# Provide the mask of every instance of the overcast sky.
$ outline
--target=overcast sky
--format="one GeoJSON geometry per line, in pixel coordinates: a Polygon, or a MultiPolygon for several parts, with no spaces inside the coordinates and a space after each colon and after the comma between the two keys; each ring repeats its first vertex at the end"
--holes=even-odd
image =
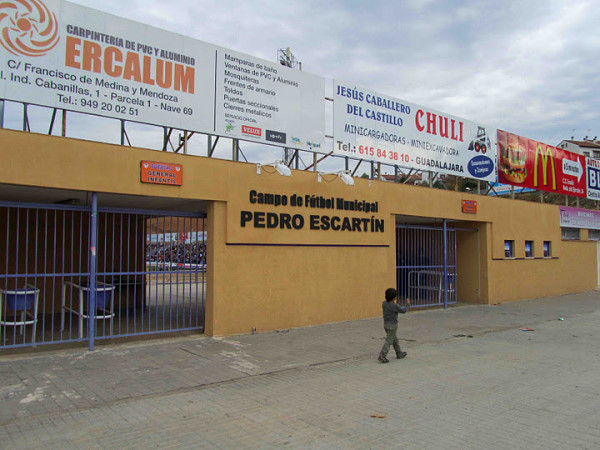
{"type": "Polygon", "coordinates": [[[275,61],[278,48],[290,47],[305,71],[325,77],[329,84],[334,78],[467,119],[496,127],[553,145],[571,137],[600,136],[600,128],[597,123],[599,113],[600,43],[600,7],[592,1],[578,0],[473,0],[353,1],[273,0],[253,1],[173,0],[167,1],[143,0],[75,0],[80,4],[258,57],[275,61]]]}

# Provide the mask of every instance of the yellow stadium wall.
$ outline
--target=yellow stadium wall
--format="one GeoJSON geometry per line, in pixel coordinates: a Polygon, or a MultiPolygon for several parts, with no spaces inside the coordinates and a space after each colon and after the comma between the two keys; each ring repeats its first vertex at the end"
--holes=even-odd
{"type": "Polygon", "coordinates": [[[597,251],[596,242],[590,241],[561,241],[561,258],[542,259],[498,260],[492,261],[490,273],[490,303],[496,303],[589,291],[597,287],[598,269],[596,260],[597,251]]]}
{"type": "Polygon", "coordinates": [[[417,217],[440,226],[440,219],[447,219],[449,226],[476,229],[476,232],[458,231],[458,302],[493,303],[590,290],[597,286],[596,242],[573,242],[561,241],[558,206],[474,195],[357,178],[355,186],[347,186],[333,176],[327,176],[318,184],[316,172],[293,171],[293,177],[282,177],[266,166],[258,175],[256,165],[194,156],[183,155],[5,130],[0,130],[0,147],[3,163],[0,167],[0,183],[94,192],[170,198],[174,201],[203,200],[208,204],[208,242],[206,334],[223,335],[280,329],[379,316],[384,289],[396,285],[396,261],[395,222],[417,217]],[[262,205],[250,201],[250,191],[284,195],[289,199],[294,195],[377,202],[377,212],[341,211],[311,207],[262,205]],[[182,164],[184,181],[181,187],[144,184],[140,182],[140,160],[147,160],[182,164]],[[384,231],[341,231],[309,229],[310,215],[326,215],[382,221],[384,231]],[[251,221],[242,226],[243,211],[252,213],[301,214],[306,222],[302,230],[256,228],[251,221]],[[464,214],[460,208],[463,200],[477,201],[477,214],[464,214]],[[504,240],[515,240],[515,259],[504,258],[504,240]],[[529,260],[524,257],[524,240],[534,240],[535,257],[529,260]],[[542,241],[552,241],[552,258],[543,258],[542,241]]]}

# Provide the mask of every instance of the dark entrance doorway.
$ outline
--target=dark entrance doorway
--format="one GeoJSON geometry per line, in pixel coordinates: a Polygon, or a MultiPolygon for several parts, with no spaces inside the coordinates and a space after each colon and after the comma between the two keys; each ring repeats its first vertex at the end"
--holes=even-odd
{"type": "Polygon", "coordinates": [[[447,227],[445,221],[442,226],[427,226],[408,224],[396,226],[396,246],[397,284],[400,298],[410,298],[413,307],[446,306],[457,303],[457,260],[456,229],[447,227]]]}

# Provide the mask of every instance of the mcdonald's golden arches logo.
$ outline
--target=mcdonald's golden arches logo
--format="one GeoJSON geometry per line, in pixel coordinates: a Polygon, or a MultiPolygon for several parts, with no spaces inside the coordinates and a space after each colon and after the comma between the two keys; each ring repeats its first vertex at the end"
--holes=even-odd
{"type": "Polygon", "coordinates": [[[55,14],[50,11],[41,0],[0,0],[0,44],[11,53],[15,55],[36,57],[46,55],[59,41],[57,20],[55,14]]]}
{"type": "Polygon", "coordinates": [[[539,187],[539,181],[538,176],[539,172],[538,168],[540,159],[542,164],[543,185],[547,187],[548,185],[548,179],[549,169],[552,173],[552,189],[557,191],[557,183],[555,163],[555,159],[552,150],[548,147],[546,147],[545,152],[542,145],[538,144],[535,152],[534,175],[534,187],[539,187]]]}

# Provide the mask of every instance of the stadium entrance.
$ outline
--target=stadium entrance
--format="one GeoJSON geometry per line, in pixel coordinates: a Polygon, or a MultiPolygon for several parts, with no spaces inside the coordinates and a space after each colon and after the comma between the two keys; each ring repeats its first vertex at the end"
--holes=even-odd
{"type": "MultiPolygon", "coordinates": [[[[199,202],[187,204],[185,210],[132,209],[114,206],[117,196],[46,190],[44,195],[63,199],[58,203],[0,202],[0,242],[5,251],[0,263],[0,321],[2,325],[0,348],[18,347],[79,341],[87,341],[91,350],[95,340],[161,333],[204,329],[206,281],[206,213],[190,210],[202,208],[199,202]]],[[[162,204],[159,199],[118,196],[118,202],[149,206],[162,204]]],[[[34,197],[36,192],[22,188],[26,196],[34,197]]]]}
{"type": "Polygon", "coordinates": [[[457,303],[457,229],[449,228],[444,220],[441,226],[437,225],[396,224],[396,250],[397,284],[400,299],[410,298],[412,307],[446,306],[457,303]]]}

